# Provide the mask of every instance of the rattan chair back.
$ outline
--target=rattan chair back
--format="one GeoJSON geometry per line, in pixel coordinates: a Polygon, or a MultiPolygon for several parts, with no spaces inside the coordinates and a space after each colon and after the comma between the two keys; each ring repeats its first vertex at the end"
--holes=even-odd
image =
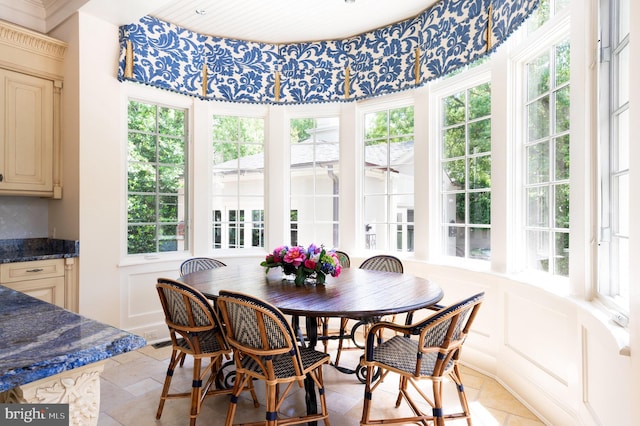
{"type": "Polygon", "coordinates": [[[190,286],[171,279],[159,278],[156,286],[165,316],[165,321],[168,327],[173,345],[192,355],[205,355],[209,357],[211,353],[224,352],[230,353],[230,349],[218,318],[210,303],[202,293],[190,286]]]}
{"type": "MultiPolygon", "coordinates": [[[[287,354],[291,359],[291,367],[297,377],[303,380],[302,365],[298,351],[294,331],[284,315],[274,306],[248,295],[221,291],[217,301],[226,325],[227,337],[231,345],[246,355],[255,358],[260,364],[264,359],[278,355],[287,354]]],[[[275,374],[271,368],[264,368],[265,379],[271,380],[275,379],[275,374]]]]}
{"type": "Polygon", "coordinates": [[[216,259],[204,257],[196,257],[185,260],[180,266],[180,275],[183,276],[190,273],[202,270],[213,269],[226,266],[226,264],[216,259]]]}
{"type": "Polygon", "coordinates": [[[328,425],[328,418],[322,374],[322,365],[330,362],[329,356],[312,348],[299,347],[292,327],[282,312],[269,303],[249,295],[230,291],[220,291],[216,302],[226,325],[227,340],[233,349],[236,362],[236,375],[235,384],[225,424],[232,425],[237,406],[237,396],[241,387],[254,379],[264,380],[267,386],[266,397],[267,412],[265,425],[291,424],[306,423],[324,419],[328,425]],[[315,383],[319,390],[321,406],[321,413],[309,413],[280,421],[278,410],[296,382],[302,388],[307,377],[315,383]],[[283,390],[277,387],[282,383],[288,384],[283,390]]]}
{"type": "Polygon", "coordinates": [[[403,263],[397,257],[389,255],[377,255],[369,258],[363,261],[360,266],[361,269],[365,269],[382,271],[404,273],[403,263]]]}
{"type": "Polygon", "coordinates": [[[341,267],[350,267],[350,258],[348,254],[346,252],[338,250],[335,250],[336,255],[337,255],[341,265],[341,267]]]}

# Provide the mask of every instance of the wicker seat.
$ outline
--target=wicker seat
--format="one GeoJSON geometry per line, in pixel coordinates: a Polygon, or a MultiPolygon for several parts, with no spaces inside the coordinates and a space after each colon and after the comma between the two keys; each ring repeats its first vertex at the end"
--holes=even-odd
{"type": "MultiPolygon", "coordinates": [[[[231,393],[231,388],[216,388],[215,383],[223,357],[231,354],[231,349],[227,342],[219,320],[210,303],[199,291],[185,284],[169,279],[159,278],[156,286],[165,316],[165,321],[169,329],[172,345],[172,352],[163,387],[157,412],[156,419],[160,419],[166,400],[178,398],[191,398],[190,425],[195,425],[204,398],[214,395],[231,393]],[[176,393],[169,393],[174,370],[179,361],[184,358],[184,354],[194,357],[192,387],[190,392],[176,393]],[[203,370],[202,365],[202,359],[209,359],[209,363],[203,370]]],[[[251,382],[246,387],[241,390],[250,390],[255,406],[259,405],[251,382]]]]}
{"type": "Polygon", "coordinates": [[[293,329],[281,311],[272,305],[248,295],[227,291],[221,291],[217,300],[218,305],[226,325],[227,340],[233,348],[236,362],[236,379],[226,418],[226,425],[231,425],[235,416],[238,396],[242,388],[255,379],[266,381],[266,421],[255,424],[276,425],[298,424],[323,420],[325,425],[329,425],[323,381],[322,366],[330,361],[329,355],[310,348],[298,346],[293,329]],[[320,397],[321,413],[308,413],[300,417],[280,418],[278,411],[295,383],[302,387],[305,377],[309,377],[317,386],[320,397]],[[277,387],[281,384],[286,384],[284,391],[277,387]]]}
{"type": "Polygon", "coordinates": [[[444,426],[444,420],[464,418],[471,426],[471,417],[458,366],[458,362],[463,344],[484,297],[483,292],[457,303],[442,309],[418,323],[409,325],[399,325],[383,322],[373,325],[367,338],[365,352],[360,364],[367,368],[364,402],[361,425],[426,423],[431,420],[437,426],[444,426]],[[389,373],[399,374],[399,392],[396,402],[396,408],[405,399],[415,415],[412,417],[385,419],[370,419],[372,404],[373,392],[389,373]],[[444,414],[442,408],[443,382],[447,375],[456,384],[462,412],[444,414]],[[431,380],[433,390],[433,398],[428,397],[420,388],[418,383],[423,380],[431,380]],[[421,406],[413,401],[414,394],[421,396],[432,408],[432,413],[421,412],[421,406]],[[379,344],[376,338],[377,333],[388,329],[399,334],[379,344]]]}
{"type": "Polygon", "coordinates": [[[185,260],[180,266],[180,275],[182,276],[194,272],[204,270],[217,268],[226,266],[226,264],[216,259],[204,257],[196,257],[185,260]]]}

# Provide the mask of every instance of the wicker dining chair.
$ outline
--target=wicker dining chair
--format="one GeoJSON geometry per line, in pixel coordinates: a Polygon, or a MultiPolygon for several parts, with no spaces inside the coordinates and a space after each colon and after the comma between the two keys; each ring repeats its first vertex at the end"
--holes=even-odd
{"type": "Polygon", "coordinates": [[[325,425],[329,425],[322,371],[323,364],[328,364],[330,359],[329,355],[309,347],[299,347],[293,329],[282,312],[272,305],[264,301],[245,294],[228,291],[220,291],[217,301],[225,323],[227,339],[233,348],[236,362],[236,374],[234,387],[226,418],[226,426],[232,425],[236,410],[238,397],[243,387],[255,379],[266,381],[266,423],[260,423],[269,426],[305,423],[323,420],[325,425]],[[296,383],[301,387],[306,376],[313,380],[319,391],[321,409],[321,413],[308,413],[300,417],[280,418],[278,412],[281,405],[296,383]],[[280,384],[286,384],[284,391],[278,388],[280,384]]]}
{"type": "Polygon", "coordinates": [[[226,266],[226,264],[216,259],[204,257],[195,257],[185,260],[180,266],[180,275],[183,276],[189,273],[204,270],[217,268],[226,266]]]}
{"type": "MultiPolygon", "coordinates": [[[[172,351],[155,419],[160,419],[166,400],[180,398],[191,398],[190,425],[195,425],[204,399],[209,396],[232,393],[230,388],[215,388],[215,382],[223,357],[231,355],[232,351],[227,341],[219,320],[209,301],[199,291],[188,285],[167,278],[158,278],[156,287],[164,313],[172,344],[172,351]],[[190,392],[170,393],[171,383],[175,367],[187,355],[193,357],[193,378],[190,392]],[[209,359],[209,363],[203,370],[202,365],[203,359],[209,359]]],[[[249,390],[257,407],[258,403],[252,382],[248,382],[240,391],[249,390]]]]}
{"type": "MultiPolygon", "coordinates": [[[[390,255],[376,255],[366,259],[360,264],[359,268],[362,269],[374,270],[388,272],[404,273],[404,268],[401,260],[394,256],[390,255]]],[[[391,321],[395,321],[396,317],[397,316],[393,315],[391,321]]],[[[409,315],[413,315],[410,312],[409,315]]]]}
{"type": "MultiPolygon", "coordinates": [[[[205,257],[196,257],[185,260],[179,267],[180,273],[180,277],[190,273],[203,270],[213,269],[226,266],[226,264],[216,259],[205,257]]],[[[179,365],[183,366],[185,359],[185,354],[183,353],[179,361],[179,365]]]]}
{"type": "Polygon", "coordinates": [[[363,261],[360,266],[361,269],[365,269],[382,271],[403,273],[404,269],[401,260],[394,256],[390,255],[375,255],[363,261]]]}
{"type": "Polygon", "coordinates": [[[335,250],[336,255],[337,255],[340,262],[341,267],[350,267],[350,258],[348,254],[346,252],[338,250],[335,250]]]}
{"type": "MultiPolygon", "coordinates": [[[[402,273],[405,271],[401,260],[394,256],[390,255],[376,255],[364,260],[359,267],[361,269],[375,270],[382,271],[402,273]]],[[[365,345],[356,341],[357,328],[363,327],[362,333],[366,336],[369,328],[367,322],[359,321],[352,327],[351,332],[347,335],[347,330],[349,318],[341,318],[339,334],[342,336],[338,338],[338,347],[336,353],[336,357],[334,365],[338,366],[341,354],[344,347],[343,342],[346,336],[352,340],[358,349],[365,345]]],[[[395,322],[395,314],[391,319],[395,322]]]]}
{"type": "MultiPolygon", "coordinates": [[[[322,340],[325,353],[328,353],[328,344],[331,337],[332,336],[329,331],[329,325],[330,317],[322,317],[318,319],[318,325],[320,328],[320,332],[323,337],[322,340]]],[[[350,257],[346,252],[338,250],[334,250],[340,262],[341,267],[346,268],[350,267],[350,257]]],[[[332,335],[334,339],[339,339],[339,347],[342,348],[342,340],[344,337],[344,331],[347,325],[347,319],[344,318],[340,318],[340,333],[332,335]]],[[[341,350],[338,350],[336,357],[335,363],[336,367],[339,363],[341,350]]]]}
{"type": "Polygon", "coordinates": [[[480,293],[442,309],[418,323],[407,325],[401,325],[385,322],[378,323],[372,326],[366,342],[365,352],[360,364],[366,367],[366,377],[361,425],[388,424],[425,424],[430,421],[437,426],[443,426],[445,419],[466,419],[468,425],[471,425],[471,417],[458,365],[461,349],[472,324],[484,299],[484,293],[480,293]],[[374,391],[390,372],[399,375],[399,392],[395,406],[399,407],[404,398],[413,412],[413,417],[371,419],[371,412],[374,391]],[[456,386],[462,412],[443,414],[443,385],[447,376],[451,379],[456,386]],[[380,343],[376,338],[377,333],[386,329],[395,331],[398,335],[380,343]],[[420,387],[418,383],[424,380],[431,380],[433,396],[429,397],[420,387]],[[431,413],[423,412],[424,408],[412,399],[417,396],[422,397],[432,408],[431,413]]]}

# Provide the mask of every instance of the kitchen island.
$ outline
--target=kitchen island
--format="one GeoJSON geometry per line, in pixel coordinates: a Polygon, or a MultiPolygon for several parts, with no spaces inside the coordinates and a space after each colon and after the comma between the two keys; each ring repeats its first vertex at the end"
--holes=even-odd
{"type": "Polygon", "coordinates": [[[97,425],[100,397],[100,375],[108,358],[143,347],[146,343],[143,338],[111,326],[98,322],[6,287],[0,285],[0,374],[0,403],[69,403],[70,424],[97,425]]]}

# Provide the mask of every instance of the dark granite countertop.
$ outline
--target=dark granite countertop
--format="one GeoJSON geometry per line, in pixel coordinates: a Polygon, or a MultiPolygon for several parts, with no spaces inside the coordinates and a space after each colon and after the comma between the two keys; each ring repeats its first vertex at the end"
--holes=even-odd
{"type": "Polygon", "coordinates": [[[43,238],[29,238],[27,239],[8,239],[0,240],[0,263],[6,263],[41,260],[62,258],[79,257],[79,241],[43,238]]]}
{"type": "Polygon", "coordinates": [[[144,346],[146,342],[143,338],[120,329],[93,320],[11,289],[0,286],[0,365],[0,392],[28,383],[106,359],[122,353],[132,351],[144,346]]]}

